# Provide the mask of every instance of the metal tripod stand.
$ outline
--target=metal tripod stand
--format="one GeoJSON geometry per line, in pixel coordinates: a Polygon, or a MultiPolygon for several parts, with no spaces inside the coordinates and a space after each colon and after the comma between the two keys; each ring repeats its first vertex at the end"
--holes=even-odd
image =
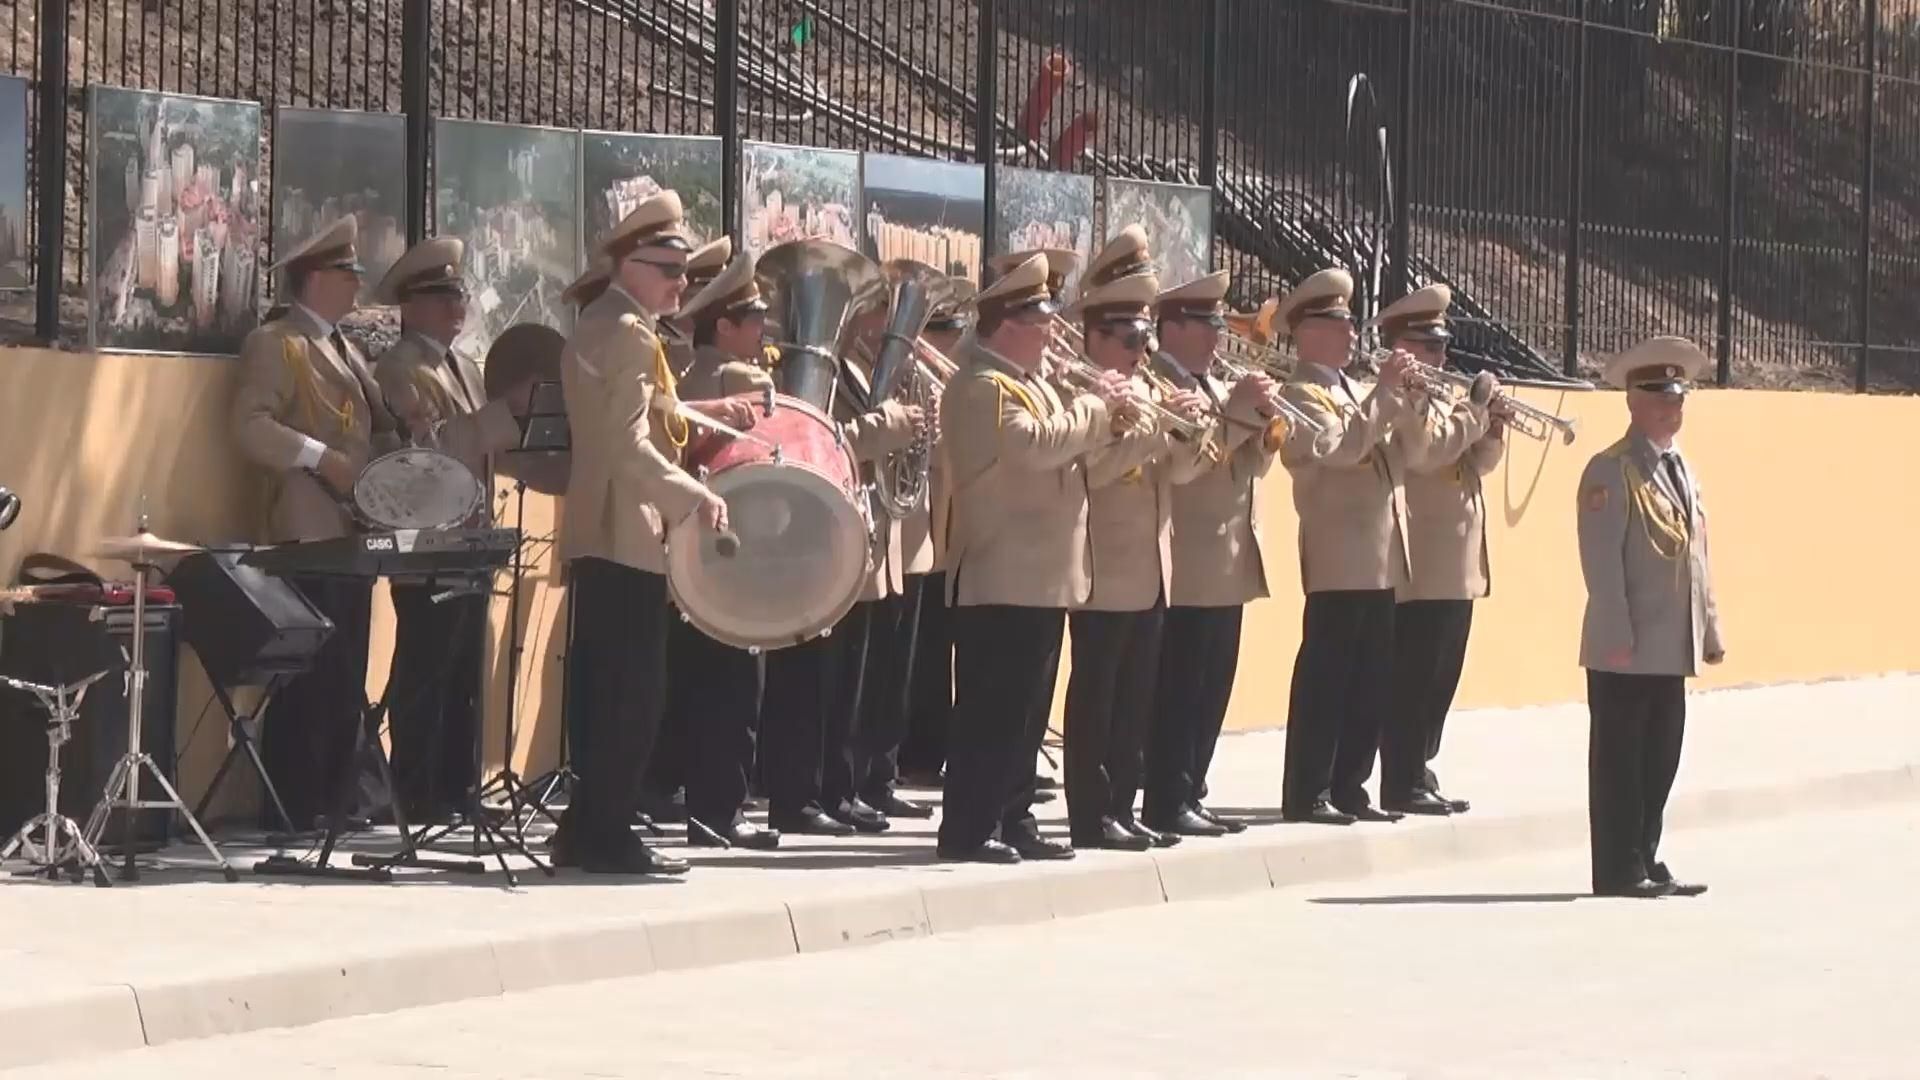
{"type": "Polygon", "coordinates": [[[38,868],[31,873],[43,873],[52,879],[65,867],[75,882],[82,880],[83,870],[91,870],[96,887],[110,887],[101,856],[72,819],[65,816],[59,808],[61,747],[71,739],[72,723],[77,720],[88,688],[110,672],[104,669],[79,682],[63,686],[50,687],[0,676],[0,681],[15,689],[34,694],[51,715],[48,727],[48,758],[45,776],[45,811],[26,822],[0,850],[0,864],[11,858],[17,851],[38,868]],[[36,830],[43,830],[43,840],[37,843],[33,837],[36,830]]]}
{"type": "MultiPolygon", "coordinates": [[[[515,550],[511,569],[507,630],[508,652],[505,724],[501,770],[480,789],[480,802],[497,793],[503,799],[508,817],[523,843],[525,827],[542,815],[557,825],[557,818],[533,790],[533,783],[522,779],[512,765],[516,746],[519,676],[525,651],[524,633],[520,620],[523,578],[526,567],[524,530],[527,482],[520,478],[515,485],[517,508],[516,526],[522,529],[522,542],[515,550]]],[[[473,836],[476,853],[482,836],[477,827],[473,836]]],[[[476,776],[479,765],[476,749],[476,776]]]]}
{"type": "Polygon", "coordinates": [[[135,571],[131,657],[127,673],[128,731],[126,747],[109,776],[102,799],[94,808],[85,829],[85,839],[97,849],[113,810],[121,810],[123,862],[119,877],[126,881],[138,880],[134,834],[135,810],[160,809],[178,811],[228,882],[238,881],[238,876],[174,787],[143,748],[142,729],[147,670],[145,665],[146,599],[152,554],[165,549],[150,533],[144,512],[131,542],[111,556],[127,561],[135,571]],[[166,793],[167,801],[140,799],[141,769],[145,769],[166,793]]]}

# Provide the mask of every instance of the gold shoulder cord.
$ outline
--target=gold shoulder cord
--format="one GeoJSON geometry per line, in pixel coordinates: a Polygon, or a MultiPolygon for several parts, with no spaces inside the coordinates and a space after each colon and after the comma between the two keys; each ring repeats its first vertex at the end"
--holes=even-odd
{"type": "Polygon", "coordinates": [[[306,343],[303,339],[289,336],[283,340],[283,362],[286,366],[308,431],[318,434],[321,430],[320,415],[323,411],[338,423],[340,433],[344,435],[352,431],[355,414],[354,404],[350,396],[337,408],[322,394],[308,355],[306,343]]]}
{"type": "MultiPolygon", "coordinates": [[[[993,380],[1000,391],[1000,404],[1004,404],[1005,396],[1012,395],[1025,410],[1037,417],[1044,417],[1044,412],[1031,392],[1011,378],[999,372],[990,371],[986,374],[993,380]]],[[[1000,418],[1000,410],[997,406],[996,411],[997,427],[1002,425],[1000,418]]]]}
{"type": "Polygon", "coordinates": [[[663,410],[665,427],[669,440],[676,449],[683,449],[688,442],[689,426],[685,418],[678,415],[674,407],[678,404],[677,391],[677,381],[671,369],[664,344],[656,336],[655,377],[659,393],[665,394],[666,404],[663,410]]]}
{"type": "Polygon", "coordinates": [[[1621,455],[1623,474],[1631,504],[1641,517],[1649,542],[1661,558],[1677,562],[1685,551],[1690,538],[1689,525],[1671,505],[1658,498],[1654,485],[1629,456],[1621,455]]]}

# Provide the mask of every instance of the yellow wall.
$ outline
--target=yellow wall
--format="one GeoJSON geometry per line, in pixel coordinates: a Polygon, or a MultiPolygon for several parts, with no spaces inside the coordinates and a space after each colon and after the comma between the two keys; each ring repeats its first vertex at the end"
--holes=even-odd
{"type": "MultiPolygon", "coordinates": [[[[1920,576],[1902,571],[1909,539],[1920,534],[1920,504],[1889,478],[1920,457],[1920,399],[1740,391],[1697,393],[1681,440],[1703,484],[1713,518],[1715,574],[1730,656],[1703,684],[1765,683],[1920,669],[1920,637],[1908,620],[1920,607],[1920,576]]],[[[26,552],[51,551],[80,558],[94,539],[131,529],[144,493],[155,533],[184,540],[243,538],[252,482],[230,453],[224,421],[231,361],[217,358],[139,357],[0,348],[0,482],[20,492],[27,506],[18,524],[0,536],[0,573],[8,582],[26,552]]],[[[1582,435],[1572,448],[1518,440],[1488,486],[1495,595],[1478,606],[1461,706],[1506,706],[1578,700],[1583,688],[1575,660],[1582,594],[1573,534],[1575,484],[1588,456],[1610,444],[1624,427],[1624,405],[1617,394],[1521,392],[1529,400],[1578,418],[1582,435]]],[[[1281,725],[1301,610],[1287,479],[1276,469],[1269,492],[1273,597],[1249,609],[1230,727],[1281,725]]],[[[549,546],[540,544],[522,594],[522,622],[529,627],[521,668],[517,762],[526,773],[547,768],[556,751],[563,592],[554,587],[549,546]]],[[[503,594],[495,604],[487,759],[498,759],[507,667],[502,638],[508,607],[503,594]]],[[[211,717],[183,753],[182,778],[195,790],[225,750],[224,729],[211,717]]],[[[209,699],[206,683],[190,656],[183,664],[178,723],[183,741],[209,699]]],[[[390,620],[378,604],[369,690],[381,689],[391,648],[390,620]]],[[[533,537],[551,536],[554,501],[529,494],[524,530],[533,537]]],[[[515,524],[514,502],[508,498],[502,519],[515,524]]],[[[116,577],[126,568],[94,563],[116,577]]]]}

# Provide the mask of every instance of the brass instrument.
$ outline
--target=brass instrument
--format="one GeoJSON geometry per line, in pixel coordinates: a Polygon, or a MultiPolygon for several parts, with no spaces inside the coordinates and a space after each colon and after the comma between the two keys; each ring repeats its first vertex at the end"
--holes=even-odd
{"type": "MultiPolygon", "coordinates": [[[[930,494],[930,469],[932,448],[938,437],[937,414],[938,400],[946,385],[958,373],[958,365],[923,338],[915,338],[912,343],[914,355],[913,366],[903,377],[894,397],[905,405],[922,409],[927,418],[927,430],[905,450],[890,455],[885,463],[875,469],[875,492],[878,502],[891,517],[902,518],[924,506],[930,494]]],[[[855,356],[871,369],[875,358],[865,341],[856,341],[851,348],[855,356]]]]}
{"type": "Polygon", "coordinates": [[[768,306],[769,337],[779,350],[777,378],[781,392],[803,401],[830,417],[839,377],[836,347],[847,321],[855,315],[858,299],[883,279],[879,267],[859,252],[827,240],[811,239],[781,243],[761,255],[756,268],[768,306]]]}
{"type": "Polygon", "coordinates": [[[920,408],[930,422],[904,450],[891,454],[873,470],[876,501],[894,520],[902,519],[925,507],[930,494],[930,471],[933,436],[930,420],[937,406],[936,382],[925,373],[924,353],[934,350],[920,338],[946,276],[932,266],[902,257],[885,263],[883,285],[867,297],[868,311],[885,304],[889,314],[877,354],[870,355],[871,408],[897,398],[904,406],[920,408]]]}
{"type": "MultiPolygon", "coordinates": [[[[1301,426],[1316,434],[1323,433],[1324,429],[1318,422],[1283,397],[1277,390],[1267,397],[1266,403],[1273,411],[1263,414],[1270,422],[1262,428],[1268,447],[1276,448],[1284,441],[1285,431],[1275,429],[1280,424],[1301,426]]],[[[1237,382],[1254,374],[1263,374],[1273,377],[1273,373],[1263,368],[1256,369],[1245,366],[1226,355],[1217,353],[1214,359],[1215,367],[1227,381],[1237,382]]]]}
{"type": "MultiPolygon", "coordinates": [[[[1062,372],[1082,385],[1089,385],[1096,380],[1102,369],[1082,358],[1085,354],[1084,332],[1056,312],[1050,330],[1050,342],[1047,353],[1054,370],[1062,372]]],[[[1183,441],[1209,440],[1212,426],[1205,417],[1191,417],[1168,408],[1150,399],[1145,402],[1149,418],[1162,430],[1183,441]]],[[[1169,385],[1154,385],[1159,377],[1142,364],[1138,370],[1147,376],[1148,384],[1164,396],[1177,391],[1169,385]]],[[[1217,457],[1217,449],[1209,449],[1209,456],[1217,457]]]]}
{"type": "MultiPolygon", "coordinates": [[[[1571,445],[1577,437],[1577,420],[1563,417],[1529,404],[1500,389],[1487,404],[1489,411],[1518,433],[1528,438],[1545,442],[1554,431],[1560,433],[1562,444],[1571,445]]],[[[1409,385],[1430,397],[1454,400],[1470,394],[1475,379],[1473,375],[1415,362],[1407,365],[1402,377],[1409,385]]],[[[1382,348],[1368,351],[1361,358],[1375,368],[1391,356],[1394,350],[1382,348]]]]}

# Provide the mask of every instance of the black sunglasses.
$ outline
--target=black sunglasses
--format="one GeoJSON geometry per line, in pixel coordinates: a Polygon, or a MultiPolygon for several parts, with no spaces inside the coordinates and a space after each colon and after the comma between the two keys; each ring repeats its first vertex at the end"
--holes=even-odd
{"type": "Polygon", "coordinates": [[[675,280],[683,278],[688,274],[688,265],[684,262],[665,262],[635,257],[626,261],[652,267],[664,277],[675,280]]]}
{"type": "Polygon", "coordinates": [[[1101,325],[1094,327],[1097,333],[1117,339],[1123,347],[1133,350],[1139,350],[1147,345],[1151,337],[1151,330],[1136,325],[1122,324],[1120,325],[1101,325]]]}

